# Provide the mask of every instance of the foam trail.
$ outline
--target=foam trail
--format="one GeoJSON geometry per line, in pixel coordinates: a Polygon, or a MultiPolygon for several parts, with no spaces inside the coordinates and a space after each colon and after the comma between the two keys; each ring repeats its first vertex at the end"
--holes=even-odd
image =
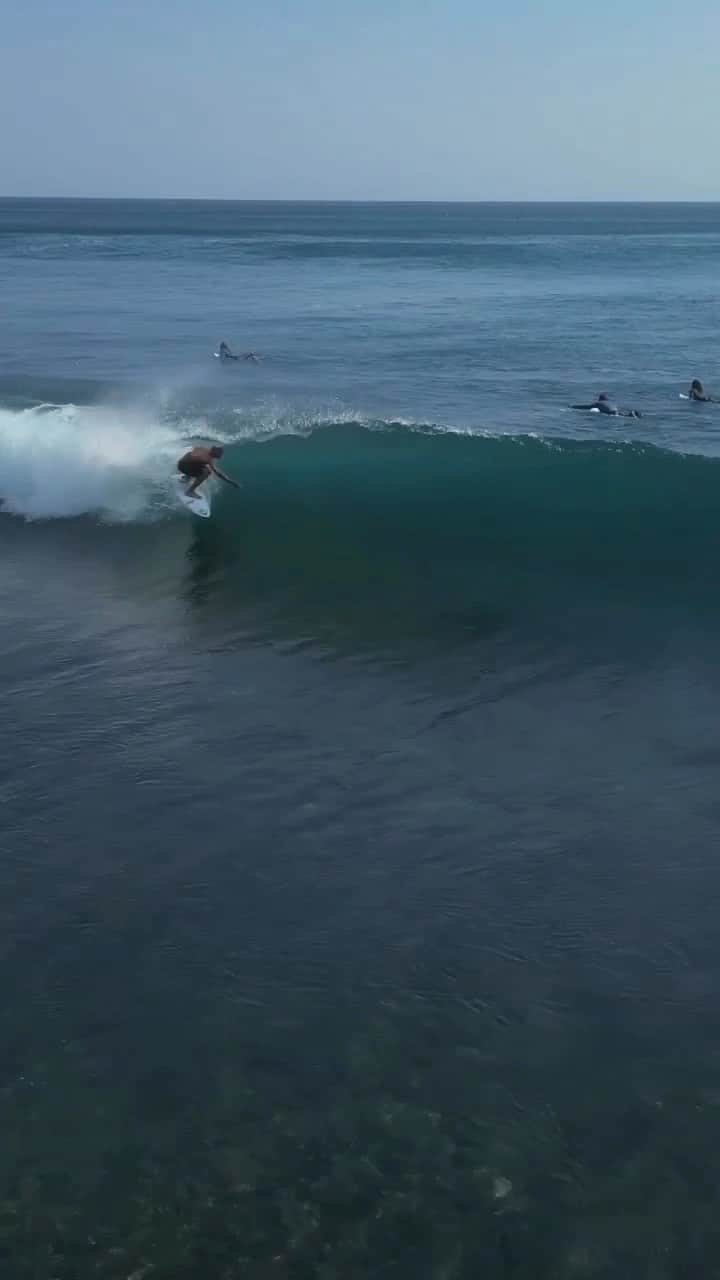
{"type": "Polygon", "coordinates": [[[0,410],[0,499],[2,510],[31,519],[74,517],[89,514],[116,521],[130,521],[149,518],[168,502],[169,477],[186,438],[179,428],[161,424],[148,414],[123,408],[42,405],[21,411],[0,410]]]}

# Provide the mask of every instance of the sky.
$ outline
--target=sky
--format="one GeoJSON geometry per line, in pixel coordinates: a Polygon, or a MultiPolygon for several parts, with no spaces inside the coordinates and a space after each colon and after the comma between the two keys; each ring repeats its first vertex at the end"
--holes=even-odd
{"type": "Polygon", "coordinates": [[[25,0],[4,6],[0,60],[0,195],[279,199],[432,200],[720,200],[714,133],[720,114],[720,4],[714,0],[512,0],[178,0],[25,0]]]}

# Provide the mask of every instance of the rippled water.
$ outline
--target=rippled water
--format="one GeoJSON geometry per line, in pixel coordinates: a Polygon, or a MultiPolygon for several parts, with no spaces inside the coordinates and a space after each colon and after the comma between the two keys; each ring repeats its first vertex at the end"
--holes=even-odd
{"type": "Polygon", "coordinates": [[[333,1277],[709,1277],[717,1267],[718,1059],[717,979],[718,551],[717,409],[678,400],[692,375],[713,385],[719,231],[716,207],[264,206],[0,201],[0,257],[7,307],[0,361],[0,628],[6,732],[0,750],[0,933],[5,981],[0,1059],[0,1256],[12,1280],[214,1280],[333,1277]],[[212,521],[197,525],[173,503],[171,476],[177,454],[194,438],[221,439],[241,493],[214,491],[212,521]],[[566,406],[605,388],[643,418],[601,422],[566,406]],[[260,365],[220,368],[211,352],[220,338],[260,353],[260,365]]]}

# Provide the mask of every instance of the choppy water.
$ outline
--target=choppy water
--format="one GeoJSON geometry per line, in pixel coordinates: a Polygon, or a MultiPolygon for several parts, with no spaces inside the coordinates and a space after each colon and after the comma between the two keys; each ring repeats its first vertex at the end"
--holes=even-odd
{"type": "Polygon", "coordinates": [[[0,933],[5,981],[0,1062],[0,1256],[12,1280],[376,1277],[707,1277],[720,1269],[716,1198],[720,1120],[717,923],[720,406],[679,400],[694,375],[718,393],[720,210],[717,206],[349,206],[0,201],[3,330],[0,351],[0,619],[6,733],[0,751],[0,933]],[[174,461],[191,439],[221,440],[241,493],[216,490],[211,522],[193,522],[173,501],[174,461]],[[606,421],[567,409],[603,389],[644,416],[606,421]],[[262,362],[221,367],[211,354],[221,337],[262,362]]]}

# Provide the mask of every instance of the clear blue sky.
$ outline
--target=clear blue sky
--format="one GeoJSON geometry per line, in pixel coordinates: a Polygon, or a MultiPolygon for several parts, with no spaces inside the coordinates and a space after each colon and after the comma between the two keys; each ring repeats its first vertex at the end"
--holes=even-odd
{"type": "Polygon", "coordinates": [[[0,195],[87,195],[243,198],[452,199],[720,199],[720,176],[715,135],[720,114],[720,2],[714,0],[381,0],[41,0],[25,0],[4,6],[0,54],[0,195]]]}

